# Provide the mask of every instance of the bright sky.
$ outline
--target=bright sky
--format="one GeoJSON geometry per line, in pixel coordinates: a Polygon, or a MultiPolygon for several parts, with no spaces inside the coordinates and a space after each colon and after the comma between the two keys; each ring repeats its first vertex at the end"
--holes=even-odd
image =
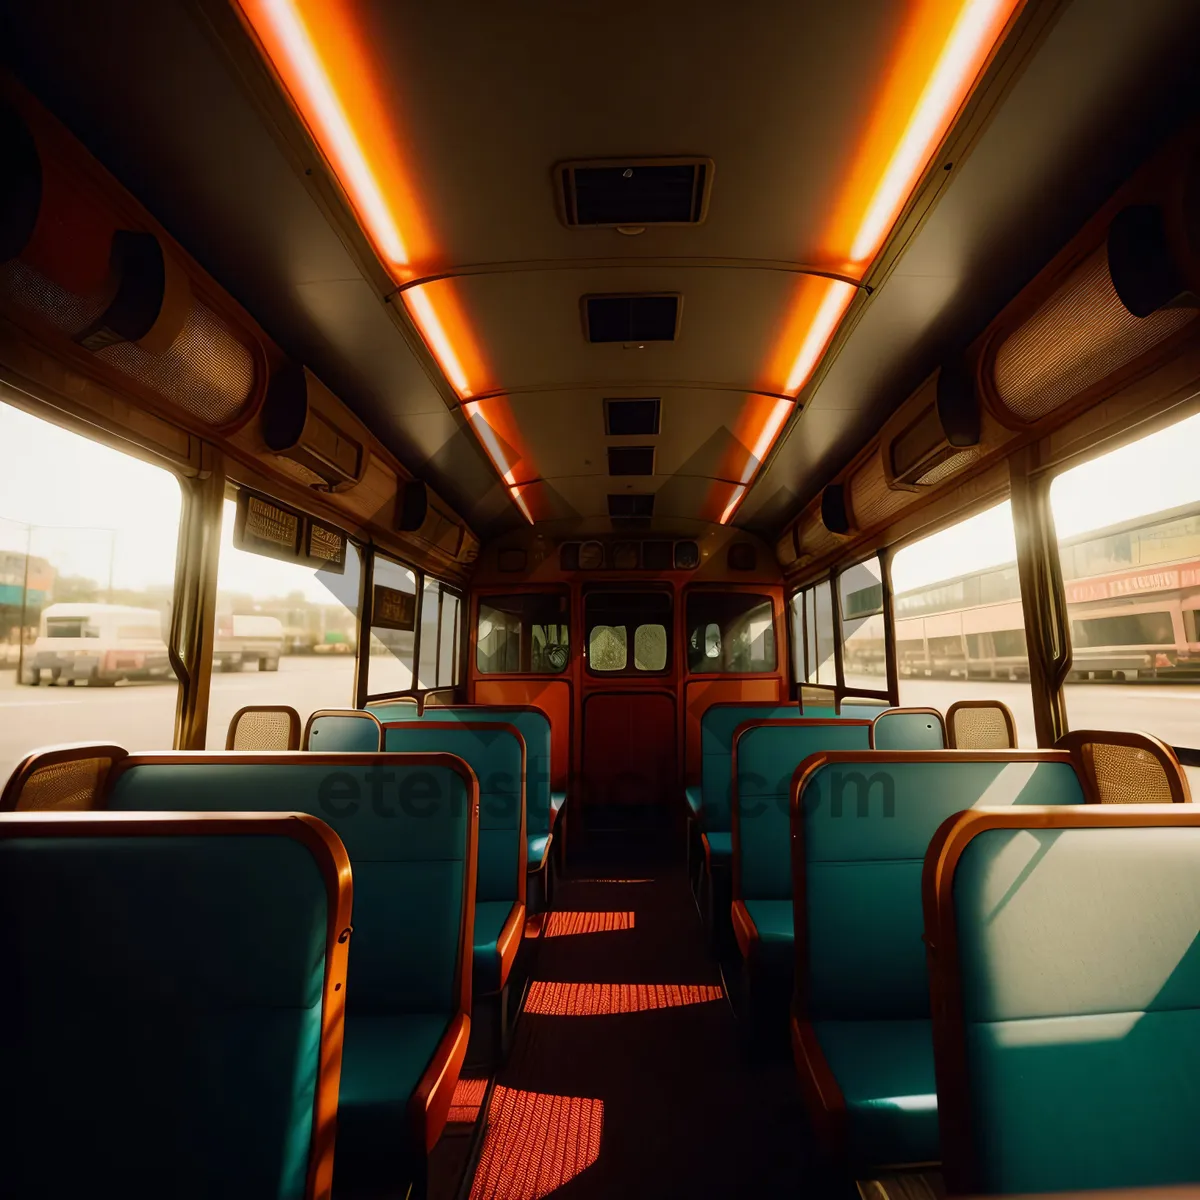
{"type": "MultiPolygon", "coordinates": [[[[180,486],[169,472],[94,442],[0,402],[0,445],[5,449],[0,474],[0,549],[24,552],[31,523],[33,555],[48,558],[61,575],[81,575],[106,585],[112,553],[113,587],[133,589],[172,582],[182,504],[180,486]]],[[[333,604],[338,602],[313,569],[235,550],[232,545],[234,503],[226,501],[222,533],[218,588],[266,599],[300,591],[313,603],[333,604]]],[[[344,576],[335,583],[338,594],[358,595],[358,556],[351,551],[344,576]]]]}

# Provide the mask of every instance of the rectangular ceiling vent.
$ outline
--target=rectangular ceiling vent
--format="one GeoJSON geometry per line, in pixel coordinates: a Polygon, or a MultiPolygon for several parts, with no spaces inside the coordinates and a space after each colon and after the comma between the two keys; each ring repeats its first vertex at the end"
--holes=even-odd
{"type": "Polygon", "coordinates": [[[677,335],[681,297],[677,294],[640,294],[636,295],[604,295],[583,297],[584,332],[590,343],[617,343],[634,344],[650,342],[674,341],[677,335]]]}
{"type": "Polygon", "coordinates": [[[563,220],[569,227],[638,228],[653,225],[695,225],[706,218],[713,164],[709,159],[674,158],[662,159],[582,161],[565,163],[556,168],[559,177],[563,220]]]}
{"type": "Polygon", "coordinates": [[[651,446],[609,446],[607,449],[609,474],[613,476],[649,476],[654,474],[654,464],[655,448],[651,446]]]}
{"type": "Polygon", "coordinates": [[[660,400],[656,398],[646,398],[626,399],[606,398],[604,402],[606,435],[611,436],[657,436],[660,431],[660,400]]]}

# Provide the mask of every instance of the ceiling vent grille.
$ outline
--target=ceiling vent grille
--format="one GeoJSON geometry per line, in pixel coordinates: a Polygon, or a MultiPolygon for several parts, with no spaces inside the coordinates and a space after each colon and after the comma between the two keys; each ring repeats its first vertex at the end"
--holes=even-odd
{"type": "Polygon", "coordinates": [[[587,340],[593,344],[612,343],[634,344],[652,342],[674,341],[677,335],[680,309],[680,296],[676,294],[591,295],[583,298],[584,329],[587,340]]]}
{"type": "Polygon", "coordinates": [[[558,167],[563,221],[570,227],[637,228],[652,225],[689,225],[701,223],[706,217],[713,166],[711,159],[608,160],[564,163],[558,167]]]}
{"type": "Polygon", "coordinates": [[[657,436],[660,431],[660,399],[640,398],[636,399],[604,399],[605,428],[607,436],[657,436]]]}
{"type": "Polygon", "coordinates": [[[607,450],[609,474],[613,476],[649,476],[654,474],[655,450],[653,446],[610,446],[607,450]]]}

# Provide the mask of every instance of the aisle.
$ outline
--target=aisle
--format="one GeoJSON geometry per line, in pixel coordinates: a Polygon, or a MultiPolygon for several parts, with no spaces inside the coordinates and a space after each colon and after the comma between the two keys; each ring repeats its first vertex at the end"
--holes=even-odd
{"type": "Polygon", "coordinates": [[[790,1062],[748,1068],[739,1048],[734,1020],[681,870],[660,870],[618,879],[575,878],[562,882],[539,946],[531,982],[507,1066],[498,1075],[481,1156],[470,1193],[472,1200],[532,1200],[536,1197],[816,1196],[824,1193],[809,1164],[801,1109],[790,1062]]]}

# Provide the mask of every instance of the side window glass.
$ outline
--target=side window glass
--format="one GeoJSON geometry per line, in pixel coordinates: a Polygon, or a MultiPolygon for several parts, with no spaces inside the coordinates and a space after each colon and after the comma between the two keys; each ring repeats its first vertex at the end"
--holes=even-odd
{"type": "Polygon", "coordinates": [[[361,561],[354,543],[347,543],[343,574],[293,562],[282,561],[234,546],[237,502],[227,498],[223,509],[221,550],[218,567],[216,617],[206,746],[217,749],[224,747],[229,723],[236,711],[246,705],[288,705],[298,710],[302,723],[314,709],[353,704],[361,561]]]}
{"type": "Polygon", "coordinates": [[[1021,747],[1036,747],[1036,742],[1011,507],[1008,501],[899,549],[891,564],[900,705],[938,708],[943,714],[954,701],[969,699],[999,699],[1013,711],[1021,747]]]}
{"type": "MultiPolygon", "coordinates": [[[[1144,730],[1177,747],[1200,748],[1197,708],[1200,692],[1200,419],[1199,414],[1063,472],[1051,484],[1050,497],[1067,606],[1072,656],[1071,671],[1064,687],[1069,726],[1077,728],[1144,730]]],[[[1193,787],[1200,785],[1194,768],[1193,787]]]]}
{"type": "Polygon", "coordinates": [[[0,778],[5,778],[20,759],[37,747],[69,741],[112,741],[131,750],[168,749],[173,745],[177,686],[168,651],[182,496],[178,481],[170,472],[100,444],[2,402],[4,387],[0,384],[0,445],[4,449],[0,480],[0,778]]]}
{"type": "Polygon", "coordinates": [[[414,686],[414,661],[417,597],[417,575],[409,568],[381,555],[375,557],[372,617],[369,648],[368,693],[373,697],[411,690],[414,686]]]}
{"type": "Polygon", "coordinates": [[[882,569],[877,556],[839,572],[838,583],[842,632],[844,686],[849,689],[883,692],[887,690],[884,630],[882,569]]]}

